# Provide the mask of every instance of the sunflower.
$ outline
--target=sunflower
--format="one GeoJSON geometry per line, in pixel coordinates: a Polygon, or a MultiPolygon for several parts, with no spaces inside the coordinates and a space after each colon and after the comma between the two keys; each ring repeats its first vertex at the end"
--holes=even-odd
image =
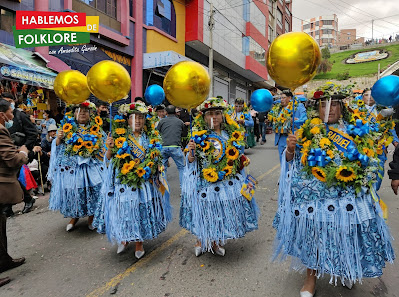
{"type": "Polygon", "coordinates": [[[67,133],[72,130],[73,126],[69,123],[67,123],[63,125],[63,132],[66,133],[67,133]]]}
{"type": "Polygon", "coordinates": [[[80,138],[79,138],[76,143],[73,147],[73,149],[75,152],[79,150],[82,146],[83,144],[83,140],[80,138]]]}
{"type": "Polygon", "coordinates": [[[153,159],[159,155],[158,151],[153,151],[152,153],[151,151],[150,158],[153,159]]]}
{"type": "Polygon", "coordinates": [[[125,163],[122,168],[121,171],[122,174],[125,175],[131,171],[132,168],[133,170],[132,160],[131,162],[125,163]]]}
{"type": "Polygon", "coordinates": [[[156,129],[154,132],[154,135],[159,136],[159,133],[156,129]]]}
{"type": "Polygon", "coordinates": [[[201,136],[205,134],[207,131],[208,130],[202,130],[200,131],[193,131],[192,135],[193,137],[197,136],[201,136]]]}
{"type": "Polygon", "coordinates": [[[320,128],[316,126],[317,127],[313,127],[310,131],[310,133],[314,135],[315,134],[319,134],[320,132],[320,128]]]}
{"type": "Polygon", "coordinates": [[[90,133],[95,134],[93,135],[97,135],[100,129],[101,128],[97,125],[93,125],[90,129],[90,133]]]}
{"type": "Polygon", "coordinates": [[[96,124],[100,126],[103,125],[103,120],[98,116],[96,116],[95,119],[94,118],[96,124]]]}
{"type": "Polygon", "coordinates": [[[296,133],[297,139],[299,140],[303,138],[303,132],[304,132],[303,128],[301,128],[297,130],[296,133]]]}
{"type": "Polygon", "coordinates": [[[243,139],[243,136],[241,132],[236,130],[236,131],[233,132],[231,136],[232,140],[235,141],[239,141],[243,139]]]}
{"type": "Polygon", "coordinates": [[[139,168],[136,170],[136,175],[137,173],[138,177],[142,177],[146,172],[143,168],[139,168]]]}
{"type": "Polygon", "coordinates": [[[235,166],[234,165],[234,160],[228,159],[227,161],[227,165],[231,167],[235,166]]]}
{"type": "Polygon", "coordinates": [[[332,150],[328,150],[327,153],[328,156],[332,159],[334,159],[334,154],[332,150]]]}
{"type": "Polygon", "coordinates": [[[125,122],[125,119],[118,119],[114,121],[119,123],[120,121],[120,123],[125,122]]]}
{"type": "Polygon", "coordinates": [[[125,153],[121,155],[118,155],[117,153],[116,158],[120,159],[124,159],[130,156],[130,154],[125,153]]]}
{"type": "Polygon", "coordinates": [[[327,144],[327,146],[331,144],[330,140],[327,138],[323,138],[320,140],[320,144],[321,148],[324,148],[327,144]]]}
{"type": "Polygon", "coordinates": [[[303,145],[304,148],[309,148],[312,143],[312,141],[310,140],[308,140],[304,142],[303,145]]]}
{"type": "Polygon", "coordinates": [[[151,161],[147,163],[147,166],[151,168],[153,167],[154,163],[151,161]]]}
{"type": "Polygon", "coordinates": [[[132,165],[135,167],[142,162],[141,161],[139,158],[135,158],[132,162],[131,160],[132,165]]]}
{"type": "Polygon", "coordinates": [[[242,113],[240,116],[240,120],[244,120],[245,118],[245,117],[242,113]]]}
{"type": "Polygon", "coordinates": [[[126,138],[122,137],[120,137],[116,139],[115,142],[115,146],[118,148],[122,148],[123,144],[126,140],[126,138]]]}
{"type": "Polygon", "coordinates": [[[310,124],[317,125],[318,125],[322,124],[322,120],[319,118],[313,118],[310,122],[310,124]]]}
{"type": "Polygon", "coordinates": [[[354,171],[351,167],[344,166],[340,166],[337,171],[335,176],[339,181],[348,182],[352,181],[356,179],[356,175],[354,171]]]}
{"type": "Polygon", "coordinates": [[[67,134],[67,138],[71,138],[73,135],[73,133],[71,132],[67,134]]]}
{"type": "Polygon", "coordinates": [[[319,180],[323,182],[326,182],[326,174],[322,168],[318,167],[313,167],[312,170],[312,174],[319,180]]]}
{"type": "Polygon", "coordinates": [[[115,133],[118,135],[124,135],[126,133],[126,129],[122,128],[117,128],[116,130],[115,128],[115,133]]]}
{"type": "Polygon", "coordinates": [[[359,99],[358,101],[357,99],[357,104],[359,107],[363,107],[364,105],[364,101],[359,99]]]}
{"type": "Polygon", "coordinates": [[[155,139],[151,139],[150,142],[150,144],[156,144],[157,140],[155,139]]]}
{"type": "Polygon", "coordinates": [[[364,154],[365,154],[369,157],[374,157],[374,151],[371,149],[365,147],[364,149],[363,147],[363,150],[364,154]]]}
{"type": "Polygon", "coordinates": [[[360,110],[356,109],[353,111],[352,117],[354,120],[361,119],[362,119],[362,118],[364,115],[364,113],[359,111],[360,110]]]}
{"type": "Polygon", "coordinates": [[[234,147],[228,147],[227,150],[227,158],[233,160],[237,159],[239,155],[239,151],[234,147]]]}
{"type": "Polygon", "coordinates": [[[83,145],[88,149],[92,149],[93,147],[93,143],[90,141],[87,141],[83,142],[83,145]]]}
{"type": "Polygon", "coordinates": [[[206,168],[202,170],[203,175],[205,179],[209,182],[216,182],[218,179],[218,175],[215,169],[213,168],[206,168]]]}
{"type": "Polygon", "coordinates": [[[231,175],[232,173],[233,166],[232,168],[232,166],[228,166],[228,165],[224,167],[222,171],[225,171],[226,172],[226,176],[231,175]]]}

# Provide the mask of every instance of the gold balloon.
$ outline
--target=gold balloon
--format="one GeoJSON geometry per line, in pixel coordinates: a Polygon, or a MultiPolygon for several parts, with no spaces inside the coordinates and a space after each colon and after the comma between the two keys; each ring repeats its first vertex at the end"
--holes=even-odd
{"type": "Polygon", "coordinates": [[[67,70],[59,73],[56,77],[54,83],[54,90],[57,96],[61,99],[68,104],[78,104],[83,102],[90,96],[90,92],[87,86],[87,79],[85,75],[80,72],[76,70],[67,70]]]}
{"type": "Polygon", "coordinates": [[[321,61],[321,54],[320,49],[317,43],[312,37],[305,33],[301,32],[291,32],[279,36],[274,40],[269,48],[267,55],[267,66],[268,72],[271,77],[278,85],[289,88],[292,90],[304,84],[313,78],[316,74],[317,69],[321,61]]]}
{"type": "Polygon", "coordinates": [[[202,65],[196,62],[188,61],[182,61],[171,67],[164,78],[163,86],[166,97],[171,104],[178,107],[189,109],[196,107],[199,105],[208,97],[210,88],[210,78],[208,73],[202,65]]]}
{"type": "Polygon", "coordinates": [[[92,94],[101,100],[110,103],[117,101],[127,96],[130,90],[131,86],[131,79],[129,74],[127,70],[121,65],[113,61],[108,60],[104,60],[97,63],[93,66],[91,68],[87,74],[87,79],[88,87],[92,94]]]}

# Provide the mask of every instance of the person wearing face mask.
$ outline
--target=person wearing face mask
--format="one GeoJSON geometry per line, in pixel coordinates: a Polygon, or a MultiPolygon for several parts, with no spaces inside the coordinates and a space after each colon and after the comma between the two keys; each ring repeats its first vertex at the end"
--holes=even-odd
{"type": "Polygon", "coordinates": [[[97,116],[98,116],[102,119],[103,123],[102,127],[103,131],[107,134],[109,131],[110,126],[109,123],[109,104],[106,104],[108,103],[102,101],[98,101],[97,105],[96,103],[97,109],[97,116]]]}
{"type": "MultiPolygon", "coordinates": [[[[0,194],[0,206],[4,204],[13,204],[20,203],[23,198],[23,192],[17,179],[17,175],[22,165],[28,163],[28,151],[26,146],[21,146],[18,150],[15,145],[14,145],[8,130],[13,124],[14,115],[10,103],[3,99],[0,99],[0,194]]],[[[25,258],[13,259],[8,253],[7,247],[6,224],[7,217],[2,213],[0,213],[0,273],[17,267],[21,265],[25,262],[25,258]]],[[[0,287],[10,282],[10,278],[6,277],[0,279],[0,287]]]]}
{"type": "Polygon", "coordinates": [[[180,211],[180,226],[188,230],[198,238],[194,248],[195,255],[199,256],[205,252],[210,251],[220,256],[224,256],[226,251],[223,247],[227,240],[240,238],[245,236],[245,234],[258,228],[258,208],[253,195],[254,190],[247,178],[244,167],[249,165],[249,159],[244,156],[245,143],[244,139],[245,131],[227,112],[227,102],[219,98],[209,98],[199,106],[200,114],[194,118],[192,137],[187,147],[186,166],[183,174],[183,178],[180,211]],[[244,191],[248,191],[251,195],[244,196],[244,191]]]}
{"type": "Polygon", "coordinates": [[[101,118],[95,115],[96,108],[94,104],[89,101],[86,101],[80,104],[72,105],[72,112],[66,114],[61,123],[61,127],[56,138],[52,140],[49,172],[48,179],[51,183],[51,189],[49,201],[49,210],[59,211],[66,217],[71,218],[66,227],[66,231],[72,231],[75,227],[79,219],[88,216],[88,229],[95,230],[92,224],[103,181],[103,158],[105,150],[105,135],[101,128],[102,122],[101,118]]]}
{"type": "Polygon", "coordinates": [[[43,113],[43,120],[40,125],[41,131],[41,138],[42,142],[46,138],[48,131],[49,126],[52,125],[56,125],[56,123],[55,119],[54,119],[51,111],[49,110],[45,110],[43,113]]]}
{"type": "Polygon", "coordinates": [[[315,91],[313,98],[317,104],[310,117],[295,134],[288,135],[286,148],[283,153],[279,189],[278,209],[272,225],[277,230],[274,259],[292,257],[292,268],[299,271],[306,267],[307,272],[303,287],[300,291],[300,297],[311,297],[315,295],[316,280],[328,274],[330,279],[340,283],[350,289],[356,281],[361,283],[362,279],[380,277],[387,262],[393,263],[395,256],[392,246],[391,238],[382,209],[382,204],[375,190],[378,172],[378,147],[375,140],[380,138],[380,133],[369,128],[369,123],[358,118],[357,114],[342,102],[349,95],[338,88],[338,93],[331,94],[326,91],[315,91]]]}
{"type": "Polygon", "coordinates": [[[284,90],[282,93],[280,98],[281,102],[274,105],[268,116],[269,121],[272,123],[273,129],[275,132],[275,146],[278,146],[278,150],[280,159],[280,164],[282,159],[282,154],[286,146],[286,141],[289,133],[291,133],[293,129],[297,129],[306,121],[307,117],[306,110],[303,104],[295,100],[295,107],[294,105],[292,92],[288,90],[284,90]],[[294,112],[294,120],[291,118],[294,112]],[[292,125],[294,122],[294,126],[292,125]]]}
{"type": "MultiPolygon", "coordinates": [[[[15,103],[13,97],[10,93],[2,93],[0,97],[9,102],[13,111],[14,118],[11,125],[7,125],[9,126],[8,130],[15,145],[18,147],[25,145],[30,152],[32,152],[37,141],[39,133],[34,123],[32,123],[29,116],[19,110],[15,108],[15,103]]],[[[28,212],[34,208],[33,207],[35,200],[21,183],[21,186],[24,192],[24,201],[25,205],[22,213],[28,212]]],[[[4,205],[2,211],[8,216],[14,215],[11,205],[4,205]]]]}
{"type": "Polygon", "coordinates": [[[126,250],[128,243],[135,242],[135,256],[138,260],[145,255],[143,242],[155,238],[165,230],[172,217],[168,186],[165,179],[160,179],[162,167],[161,140],[158,131],[152,128],[157,118],[148,114],[148,109],[144,103],[137,102],[120,106],[119,113],[114,119],[113,127],[116,127],[108,136],[106,143],[108,148],[105,158],[105,162],[108,166],[104,174],[104,184],[100,201],[95,216],[94,225],[100,233],[106,233],[110,241],[118,245],[117,254],[121,253],[126,250]]]}

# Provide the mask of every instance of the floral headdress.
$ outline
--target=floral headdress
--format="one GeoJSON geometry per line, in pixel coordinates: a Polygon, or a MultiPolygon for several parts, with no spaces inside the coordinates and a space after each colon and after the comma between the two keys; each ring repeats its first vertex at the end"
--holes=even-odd
{"type": "Polygon", "coordinates": [[[204,101],[198,108],[201,112],[204,112],[211,109],[222,109],[222,110],[228,107],[228,105],[226,101],[221,98],[219,98],[211,97],[204,101]]]}
{"type": "Polygon", "coordinates": [[[91,110],[92,111],[96,111],[96,105],[90,101],[88,100],[85,101],[79,104],[72,104],[68,106],[73,110],[77,109],[78,108],[87,108],[91,110]]]}
{"type": "Polygon", "coordinates": [[[118,110],[119,114],[123,115],[127,115],[135,113],[146,114],[150,112],[152,112],[152,108],[148,108],[144,103],[138,102],[134,102],[136,103],[126,104],[122,104],[119,108],[118,110]]]}
{"type": "Polygon", "coordinates": [[[355,85],[350,85],[344,86],[330,82],[327,82],[327,83],[321,86],[311,93],[312,94],[311,98],[315,100],[330,99],[341,99],[349,97],[353,95],[352,89],[355,85]]]}

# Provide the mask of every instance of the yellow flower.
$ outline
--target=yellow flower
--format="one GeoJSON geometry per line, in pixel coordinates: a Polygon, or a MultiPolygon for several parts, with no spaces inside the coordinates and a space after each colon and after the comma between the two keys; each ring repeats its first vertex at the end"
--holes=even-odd
{"type": "Polygon", "coordinates": [[[245,118],[243,114],[240,115],[240,120],[244,120],[245,118]]]}
{"type": "Polygon", "coordinates": [[[228,166],[228,165],[224,167],[223,170],[224,171],[226,172],[226,176],[233,174],[232,173],[232,168],[233,170],[232,166],[228,166]]]}
{"type": "Polygon", "coordinates": [[[352,117],[354,120],[361,119],[362,119],[362,118],[364,115],[364,113],[359,111],[360,110],[356,109],[353,111],[352,117]]]}
{"type": "Polygon", "coordinates": [[[90,128],[90,132],[95,135],[97,135],[100,129],[100,127],[96,125],[94,125],[90,128]]]}
{"type": "Polygon", "coordinates": [[[296,133],[297,139],[299,140],[303,138],[303,130],[304,132],[303,128],[301,128],[297,130],[296,133]]]}
{"type": "Polygon", "coordinates": [[[122,128],[116,128],[115,131],[116,134],[119,135],[124,135],[126,133],[126,129],[122,128]]]}
{"type": "Polygon", "coordinates": [[[159,136],[159,132],[156,130],[155,129],[154,134],[157,136],[159,136]]]}
{"type": "Polygon", "coordinates": [[[133,163],[132,165],[132,161],[129,162],[124,164],[121,170],[121,172],[124,176],[125,175],[131,171],[133,169],[134,165],[133,163]]]}
{"type": "Polygon", "coordinates": [[[323,182],[326,182],[326,174],[322,168],[318,167],[313,167],[312,170],[312,174],[319,180],[323,182]]]}
{"type": "Polygon", "coordinates": [[[67,133],[72,130],[72,126],[73,127],[70,123],[65,123],[67,124],[64,124],[63,128],[63,132],[66,133],[67,133]]]}
{"type": "Polygon", "coordinates": [[[209,141],[205,141],[204,144],[205,144],[202,148],[203,151],[205,151],[209,149],[210,147],[210,142],[209,141]]]}
{"type": "Polygon", "coordinates": [[[367,148],[363,148],[363,150],[364,154],[365,154],[369,157],[374,157],[374,151],[371,149],[367,148]]]}
{"type": "Polygon", "coordinates": [[[147,166],[151,168],[153,167],[154,163],[151,161],[147,163],[147,166]]]}
{"type": "Polygon", "coordinates": [[[152,153],[151,151],[150,158],[153,159],[159,155],[158,151],[153,151],[152,153]]]}
{"type": "Polygon", "coordinates": [[[218,175],[215,169],[213,168],[206,168],[202,170],[203,175],[205,179],[209,182],[216,182],[218,179],[218,175]]]}
{"type": "Polygon", "coordinates": [[[120,159],[124,159],[130,156],[129,154],[125,153],[121,155],[116,155],[116,158],[120,159]]]}
{"type": "Polygon", "coordinates": [[[356,179],[356,175],[354,171],[351,167],[344,166],[340,166],[337,171],[335,176],[339,181],[348,182],[352,181],[356,179]]]}
{"type": "Polygon", "coordinates": [[[334,154],[332,150],[328,150],[327,153],[327,154],[332,160],[334,158],[334,154]]]}
{"type": "Polygon", "coordinates": [[[126,138],[122,137],[120,137],[115,140],[115,145],[117,148],[121,148],[123,145],[123,144],[126,140],[126,138]]]}
{"type": "Polygon", "coordinates": [[[71,131],[67,136],[67,138],[71,138],[73,134],[71,131]]]}
{"type": "Polygon", "coordinates": [[[157,139],[156,141],[156,139],[151,139],[150,142],[150,144],[156,144],[157,139]]]}
{"type": "Polygon", "coordinates": [[[315,134],[319,134],[320,132],[320,128],[316,126],[317,127],[313,127],[310,131],[310,133],[315,134]]]}
{"type": "Polygon", "coordinates": [[[314,125],[318,125],[322,124],[322,120],[319,118],[314,118],[309,122],[314,125]]]}
{"type": "Polygon", "coordinates": [[[303,147],[307,149],[308,148],[309,148],[312,143],[312,141],[311,140],[307,140],[307,141],[303,143],[303,147]]]}
{"type": "Polygon", "coordinates": [[[330,140],[327,138],[323,138],[320,140],[320,144],[321,148],[324,148],[327,144],[327,146],[331,144],[330,140]]]}
{"type": "Polygon", "coordinates": [[[201,136],[207,132],[207,130],[203,130],[199,131],[193,131],[192,135],[193,137],[197,136],[201,136]]]}
{"type": "Polygon", "coordinates": [[[239,155],[239,151],[234,147],[228,147],[226,152],[227,158],[233,160],[237,159],[239,155]]]}
{"type": "Polygon", "coordinates": [[[87,141],[83,142],[83,144],[86,148],[91,149],[93,148],[93,143],[90,141],[87,141]]]}
{"type": "Polygon", "coordinates": [[[303,149],[302,151],[301,162],[304,166],[305,165],[307,164],[308,153],[308,150],[307,149],[303,149]]]}
{"type": "Polygon", "coordinates": [[[364,105],[364,101],[359,99],[358,101],[357,99],[357,104],[359,107],[363,107],[364,105]]]}
{"type": "Polygon", "coordinates": [[[231,136],[233,141],[239,141],[243,139],[243,136],[241,132],[236,130],[236,131],[233,132],[231,136]]]}
{"type": "Polygon", "coordinates": [[[76,151],[77,151],[81,148],[83,144],[83,141],[80,137],[77,141],[77,143],[73,146],[73,150],[76,151]]]}
{"type": "Polygon", "coordinates": [[[119,123],[120,122],[125,122],[125,119],[118,119],[114,121],[117,122],[119,123]]]}
{"type": "Polygon", "coordinates": [[[103,120],[98,116],[96,116],[95,119],[95,123],[100,126],[103,125],[103,120]]]}
{"type": "Polygon", "coordinates": [[[227,161],[227,165],[231,167],[235,166],[234,165],[234,160],[228,159],[227,161]]]}
{"type": "Polygon", "coordinates": [[[142,177],[146,172],[143,168],[139,168],[136,170],[136,174],[140,177],[142,177]]]}

